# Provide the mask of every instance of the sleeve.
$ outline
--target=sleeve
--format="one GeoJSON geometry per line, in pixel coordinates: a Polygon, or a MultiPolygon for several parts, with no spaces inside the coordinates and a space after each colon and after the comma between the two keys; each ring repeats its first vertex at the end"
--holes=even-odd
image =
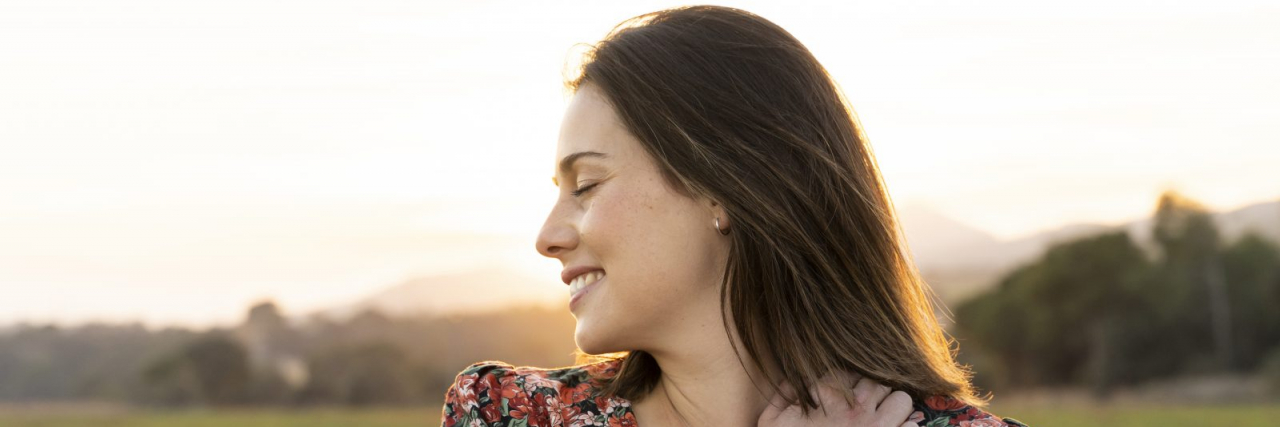
{"type": "Polygon", "coordinates": [[[527,396],[514,380],[517,374],[512,366],[506,363],[497,361],[483,361],[470,364],[458,374],[446,392],[441,417],[442,427],[470,427],[474,425],[512,425],[519,417],[508,410],[508,405],[503,399],[519,400],[517,394],[527,396]]]}
{"type": "Polygon", "coordinates": [[[958,426],[979,427],[1031,427],[1026,424],[1013,418],[998,416],[947,396],[932,396],[923,400],[915,402],[916,411],[907,419],[922,427],[951,427],[958,426]]]}
{"type": "Polygon", "coordinates": [[[916,422],[916,425],[923,427],[950,427],[961,426],[1004,427],[1031,427],[1026,424],[1019,421],[1013,418],[1005,417],[999,417],[985,412],[981,412],[976,417],[972,415],[967,415],[963,413],[941,414],[936,414],[933,418],[918,419],[918,415],[912,415],[917,418],[909,420],[916,422]]]}

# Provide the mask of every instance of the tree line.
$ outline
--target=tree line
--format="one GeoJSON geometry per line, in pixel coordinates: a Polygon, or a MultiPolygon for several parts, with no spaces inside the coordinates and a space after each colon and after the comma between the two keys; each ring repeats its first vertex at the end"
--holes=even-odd
{"type": "Polygon", "coordinates": [[[150,330],[139,324],[90,324],[73,327],[22,324],[0,334],[0,402],[102,400],[156,407],[229,406],[311,406],[419,405],[441,401],[457,373],[470,363],[482,360],[501,360],[520,365],[557,366],[573,364],[573,318],[564,310],[530,307],[467,315],[391,317],[370,309],[341,322],[320,317],[290,323],[269,300],[255,305],[240,325],[199,330],[176,328],[150,330]]]}
{"type": "Polygon", "coordinates": [[[1040,257],[1005,274],[991,290],[957,305],[954,312],[961,357],[972,365],[983,389],[1067,385],[1085,386],[1100,398],[1120,387],[1162,377],[1219,373],[1256,373],[1270,377],[1280,391],[1280,247],[1252,232],[1231,242],[1224,241],[1204,206],[1175,192],[1165,192],[1158,201],[1153,220],[1154,250],[1143,249],[1124,231],[1091,236],[1056,244],[1040,257]]]}

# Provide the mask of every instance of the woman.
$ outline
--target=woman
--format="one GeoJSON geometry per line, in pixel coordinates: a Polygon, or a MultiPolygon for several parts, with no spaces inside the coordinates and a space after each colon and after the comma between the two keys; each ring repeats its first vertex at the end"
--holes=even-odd
{"type": "Polygon", "coordinates": [[[913,268],[869,146],[851,109],[823,67],[801,43],[775,24],[751,13],[727,7],[690,6],[654,12],[623,21],[587,54],[578,74],[565,81],[573,95],[561,124],[553,182],[562,190],[537,239],[537,251],[564,264],[562,279],[569,288],[580,365],[551,369],[513,366],[499,361],[480,361],[463,370],[446,393],[442,425],[613,426],[947,426],[1024,426],[1020,422],[981,411],[987,400],[977,396],[934,316],[927,289],[913,268]]]}

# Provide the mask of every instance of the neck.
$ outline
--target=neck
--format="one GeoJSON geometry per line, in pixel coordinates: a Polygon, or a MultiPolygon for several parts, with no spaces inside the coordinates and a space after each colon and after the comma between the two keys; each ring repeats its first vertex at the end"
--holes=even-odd
{"type": "MultiPolygon", "coordinates": [[[[651,426],[680,426],[684,427],[729,426],[755,427],[760,415],[767,408],[773,392],[766,379],[751,363],[735,332],[732,341],[725,333],[717,311],[714,318],[692,323],[703,327],[684,329],[693,340],[679,340],[681,345],[670,349],[647,350],[656,360],[662,371],[661,380],[655,389],[639,403],[645,415],[652,417],[651,426]],[[739,363],[732,346],[737,346],[744,359],[739,363]]],[[[637,420],[644,426],[647,420],[637,420]]]]}

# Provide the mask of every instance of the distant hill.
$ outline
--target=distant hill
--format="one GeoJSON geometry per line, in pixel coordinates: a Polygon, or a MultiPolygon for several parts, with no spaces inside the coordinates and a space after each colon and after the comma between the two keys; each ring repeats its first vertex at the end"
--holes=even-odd
{"type": "MultiPolygon", "coordinates": [[[[1071,224],[1012,240],[1001,240],[928,209],[919,207],[908,207],[898,211],[916,263],[922,274],[943,301],[951,305],[988,288],[1004,273],[1021,263],[1030,261],[1039,256],[1053,243],[1119,229],[1126,230],[1139,246],[1155,254],[1155,244],[1152,238],[1152,221],[1150,217],[1122,224],[1110,225],[1081,223],[1071,224]]],[[[1254,204],[1226,212],[1214,213],[1214,220],[1226,242],[1232,242],[1250,230],[1280,245],[1280,200],[1254,204]]]]}
{"type": "MultiPolygon", "coordinates": [[[[1003,274],[1021,263],[1033,260],[1054,243],[1117,229],[1125,229],[1140,246],[1153,251],[1150,218],[1114,225],[1090,224],[1070,224],[1013,240],[1002,240],[929,209],[920,207],[906,207],[898,211],[914,259],[923,276],[943,302],[950,306],[990,287],[1003,274]]],[[[521,271],[499,266],[455,273],[412,278],[392,285],[353,304],[328,309],[317,313],[332,318],[347,318],[369,308],[391,315],[442,314],[466,311],[482,303],[474,289],[499,289],[516,294],[526,291],[531,299],[539,295],[532,287],[545,283],[555,284],[554,279],[535,277],[521,271]]],[[[1251,205],[1213,216],[1226,241],[1234,241],[1247,230],[1253,230],[1268,239],[1280,243],[1280,200],[1251,205]]]]}
{"type": "Polygon", "coordinates": [[[475,290],[480,289],[500,290],[518,298],[521,292],[527,292],[527,300],[542,296],[532,287],[559,282],[557,278],[538,277],[504,266],[491,268],[479,268],[457,272],[409,278],[372,294],[351,304],[325,309],[312,314],[335,320],[344,320],[370,309],[389,315],[407,317],[418,315],[438,315],[489,311],[500,308],[478,309],[474,308],[482,305],[486,294],[475,290]]]}

